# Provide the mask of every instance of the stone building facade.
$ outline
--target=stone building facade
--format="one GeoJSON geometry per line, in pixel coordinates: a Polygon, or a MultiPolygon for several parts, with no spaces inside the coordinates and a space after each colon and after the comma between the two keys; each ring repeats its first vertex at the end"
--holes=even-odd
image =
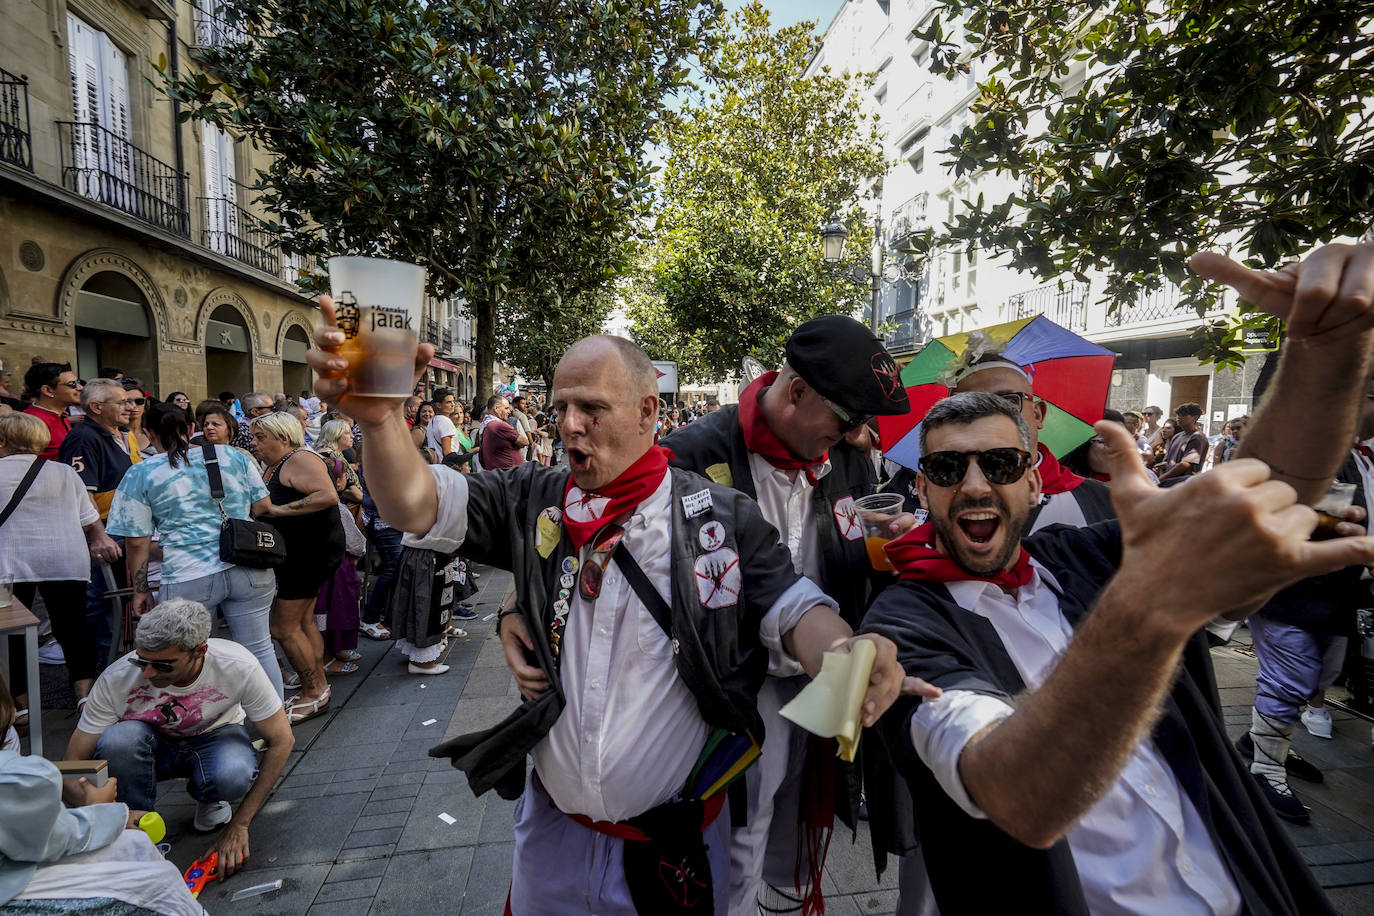
{"type": "Polygon", "coordinates": [[[311,266],[280,254],[273,215],[260,211],[243,185],[263,156],[251,144],[196,122],[178,124],[176,106],[157,90],[156,60],[182,73],[195,66],[197,49],[231,39],[233,30],[202,7],[168,0],[21,0],[6,5],[5,28],[0,31],[0,344],[0,357],[19,379],[35,354],[72,365],[84,379],[111,365],[141,379],[158,397],[179,389],[195,400],[227,390],[299,393],[312,383],[303,358],[318,310],[294,282],[311,266]]]}

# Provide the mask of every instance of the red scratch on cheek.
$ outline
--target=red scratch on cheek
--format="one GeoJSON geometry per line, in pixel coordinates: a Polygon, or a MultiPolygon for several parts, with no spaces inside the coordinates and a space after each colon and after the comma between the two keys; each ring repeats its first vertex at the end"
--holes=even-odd
{"type": "Polygon", "coordinates": [[[599,427],[599,419],[594,417],[593,417],[591,422],[593,427],[599,427]]]}

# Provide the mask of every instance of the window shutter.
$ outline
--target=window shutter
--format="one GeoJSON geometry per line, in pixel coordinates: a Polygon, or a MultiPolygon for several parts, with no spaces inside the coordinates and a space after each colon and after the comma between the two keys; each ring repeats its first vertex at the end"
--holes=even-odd
{"type": "Polygon", "coordinates": [[[72,142],[73,167],[76,174],[76,188],[78,193],[100,200],[99,164],[101,159],[99,131],[86,126],[97,123],[100,100],[100,86],[99,65],[95,52],[95,32],[90,26],[75,16],[68,14],[68,36],[69,70],[72,82],[73,120],[78,123],[73,127],[72,142]]]}

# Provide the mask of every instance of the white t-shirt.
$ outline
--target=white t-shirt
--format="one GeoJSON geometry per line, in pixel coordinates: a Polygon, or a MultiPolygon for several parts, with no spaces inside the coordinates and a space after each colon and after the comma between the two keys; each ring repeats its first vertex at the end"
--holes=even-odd
{"type": "Polygon", "coordinates": [[[449,417],[437,414],[430,422],[427,428],[427,445],[441,458],[447,454],[460,449],[457,440],[457,429],[449,417]],[[446,452],[442,446],[443,437],[453,437],[450,442],[450,448],[446,452]]]}
{"type": "MultiPolygon", "coordinates": [[[[15,582],[89,580],[91,561],[83,528],[98,520],[99,516],[80,478],[70,465],[48,460],[10,517],[0,529],[0,572],[12,574],[15,582]]],[[[0,510],[7,504],[36,457],[29,455],[13,455],[0,459],[0,510]]]]}
{"type": "Polygon", "coordinates": [[[98,735],[116,722],[133,719],[147,722],[168,738],[184,738],[200,735],[226,725],[265,720],[282,707],[282,702],[257,659],[239,643],[211,637],[200,676],[189,686],[155,687],[143,676],[141,670],[127,661],[133,652],[111,664],[96,680],[77,727],[87,734],[98,735]]]}

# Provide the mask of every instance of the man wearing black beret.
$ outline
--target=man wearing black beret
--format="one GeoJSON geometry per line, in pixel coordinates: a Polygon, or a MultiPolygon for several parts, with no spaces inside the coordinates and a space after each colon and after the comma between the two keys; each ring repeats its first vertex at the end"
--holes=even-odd
{"type": "MultiPolygon", "coordinates": [[[[856,627],[869,601],[871,569],[852,502],[874,491],[872,464],[844,439],[875,415],[908,413],[909,402],[895,361],[871,330],[849,317],[829,314],[804,323],[788,339],[783,367],[758,377],[741,392],[739,406],[725,407],[673,432],[661,442],[676,455],[672,462],[753,497],[790,551],[796,571],[810,578],[838,603],[842,616],[856,627]]],[[[816,807],[813,786],[842,783],[835,807],[850,822],[848,800],[857,801],[851,773],[830,774],[835,752],[831,741],[811,747],[806,734],[777,713],[806,683],[799,669],[794,677],[769,677],[757,700],[767,730],[762,757],[747,773],[748,823],[732,831],[730,913],[756,913],[767,883],[785,893],[819,897],[825,843],[816,841],[832,827],[827,806],[816,807]],[[814,861],[797,861],[798,849],[816,850],[814,861]],[[803,769],[816,780],[803,798],[803,769]],[[796,875],[809,875],[812,880],[796,888],[796,875]],[[799,828],[814,834],[798,844],[799,828]]]]}

